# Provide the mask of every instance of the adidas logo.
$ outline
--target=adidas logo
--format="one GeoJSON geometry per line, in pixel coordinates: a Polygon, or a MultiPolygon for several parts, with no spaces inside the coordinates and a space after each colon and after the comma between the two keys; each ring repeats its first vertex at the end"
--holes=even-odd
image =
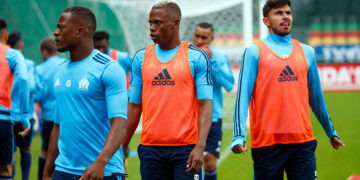
{"type": "Polygon", "coordinates": [[[168,69],[163,69],[162,72],[158,73],[158,76],[154,77],[154,81],[153,79],[152,84],[154,86],[164,85],[168,85],[172,86],[175,85],[175,81],[171,81],[171,77],[167,70],[168,69]]]}
{"type": "Polygon", "coordinates": [[[280,75],[279,79],[278,77],[278,82],[293,81],[297,81],[298,79],[297,77],[292,70],[289,65],[287,65],[280,75]]]}

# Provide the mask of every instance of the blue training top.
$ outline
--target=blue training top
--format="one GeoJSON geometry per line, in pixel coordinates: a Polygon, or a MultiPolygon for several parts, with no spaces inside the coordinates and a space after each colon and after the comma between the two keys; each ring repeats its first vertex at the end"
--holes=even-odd
{"type": "MultiPolygon", "coordinates": [[[[30,122],[29,121],[26,117],[28,113],[27,111],[28,109],[29,91],[28,74],[27,72],[25,60],[21,52],[17,50],[10,48],[8,48],[6,52],[6,58],[11,71],[13,75],[15,75],[16,79],[14,78],[13,88],[14,88],[14,84],[20,84],[21,88],[19,87],[15,90],[11,92],[12,105],[17,103],[19,107],[18,117],[17,119],[21,121],[22,124],[26,127],[30,126],[30,122]],[[13,93],[14,91],[18,92],[17,93],[13,93]]],[[[0,114],[0,120],[11,120],[10,109],[7,108],[1,105],[0,106],[0,112],[4,112],[0,114]]]]}
{"type": "Polygon", "coordinates": [[[222,118],[223,96],[222,87],[224,87],[226,91],[231,91],[234,85],[234,78],[232,72],[230,63],[226,55],[226,54],[223,53],[211,47],[212,55],[211,62],[212,68],[213,90],[213,117],[212,121],[217,122],[219,118],[222,118]]]}
{"type": "MultiPolygon", "coordinates": [[[[60,133],[58,141],[59,154],[55,162],[55,170],[61,171],[76,175],[81,175],[88,166],[93,163],[103,148],[107,136],[110,129],[110,123],[109,119],[116,117],[127,119],[127,103],[126,80],[125,73],[116,61],[94,49],[91,54],[86,58],[80,61],[73,62],[70,60],[66,61],[60,65],[54,76],[54,86],[56,101],[56,114],[54,123],[59,124],[60,128],[60,133]]],[[[121,147],[111,159],[106,166],[104,176],[110,176],[114,169],[121,167],[121,173],[124,173],[123,162],[122,164],[123,154],[121,147]]]]}
{"type": "MultiPolygon", "coordinates": [[[[197,96],[198,99],[213,99],[213,92],[212,81],[207,75],[211,69],[208,58],[207,53],[206,54],[206,58],[204,54],[206,52],[190,44],[188,53],[190,68],[195,81],[197,96]]],[[[142,71],[145,48],[140,50],[135,54],[132,67],[132,77],[130,97],[130,102],[134,104],[142,104],[142,89],[143,85],[142,76],[142,71]]],[[[155,44],[155,52],[158,59],[163,63],[165,63],[169,61],[175,56],[177,52],[180,47],[180,45],[173,49],[169,50],[164,50],[160,49],[158,44],[155,44]]]]}
{"type": "Polygon", "coordinates": [[[52,122],[55,118],[55,104],[56,106],[54,91],[54,74],[58,69],[59,65],[65,61],[66,60],[57,56],[52,56],[47,59],[36,67],[36,74],[39,82],[42,84],[43,88],[42,93],[37,96],[36,101],[38,101],[42,109],[42,118],[43,120],[52,122]]]}
{"type": "MultiPolygon", "coordinates": [[[[126,52],[118,51],[117,55],[118,57],[118,62],[125,72],[126,73],[130,71],[132,67],[132,59],[130,55],[126,52]]],[[[107,55],[110,56],[111,48],[108,48],[107,55]]]]}
{"type": "MultiPolygon", "coordinates": [[[[238,144],[243,145],[245,141],[245,136],[239,136],[245,134],[245,124],[248,114],[249,105],[254,86],[256,82],[259,64],[259,48],[254,44],[245,49],[241,70],[239,76],[239,87],[238,92],[241,90],[237,97],[234,119],[234,124],[233,141],[231,149],[238,144]],[[236,123],[238,126],[235,127],[236,123]]],[[[309,105],[324,129],[328,137],[331,138],[335,136],[338,136],[333,126],[328,112],[326,106],[321,87],[314,50],[313,48],[307,45],[300,43],[305,55],[308,66],[308,76],[309,105]]],[[[276,54],[280,57],[285,58],[291,54],[293,46],[290,35],[284,37],[273,34],[269,34],[267,38],[263,39],[264,43],[276,54]]]]}

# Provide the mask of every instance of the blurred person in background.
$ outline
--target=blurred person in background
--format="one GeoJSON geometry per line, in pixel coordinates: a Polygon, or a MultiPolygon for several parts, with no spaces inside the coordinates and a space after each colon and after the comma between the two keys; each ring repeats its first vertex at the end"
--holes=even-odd
{"type": "Polygon", "coordinates": [[[39,94],[36,100],[39,104],[41,108],[40,131],[42,141],[41,150],[38,163],[39,164],[38,175],[38,179],[41,180],[46,159],[49,143],[50,135],[55,117],[55,108],[56,104],[54,90],[54,74],[58,69],[60,64],[66,60],[57,55],[57,52],[55,40],[52,38],[46,38],[41,41],[40,46],[40,51],[42,58],[44,62],[36,66],[36,74],[39,81],[43,87],[42,93],[39,94]]]}
{"type": "Polygon", "coordinates": [[[232,72],[230,63],[225,53],[219,51],[210,46],[210,44],[214,39],[214,29],[212,25],[206,22],[202,22],[197,25],[193,33],[193,41],[194,45],[205,50],[209,55],[212,69],[213,89],[213,100],[212,109],[213,107],[212,123],[211,127],[206,143],[204,160],[205,180],[217,180],[217,168],[216,164],[218,159],[220,155],[221,144],[222,140],[222,118],[223,96],[222,88],[223,86],[227,92],[231,91],[234,85],[234,78],[232,72]]]}
{"type": "Polygon", "coordinates": [[[254,180],[282,180],[285,172],[288,180],[303,180],[316,179],[316,166],[315,151],[317,143],[312,130],[309,110],[310,106],[329,138],[333,148],[337,149],[341,146],[344,146],[334,128],[329,114],[326,107],[320,83],[314,51],[311,47],[290,38],[293,17],[290,0],[268,0],[263,8],[263,21],[269,30],[269,35],[265,38],[246,48],[243,57],[239,80],[239,85],[235,108],[233,141],[231,148],[234,153],[246,153],[247,149],[245,134],[245,124],[249,110],[251,141],[251,148],[254,170],[254,180]]]}
{"type": "MultiPolygon", "coordinates": [[[[17,76],[15,76],[14,81],[11,97],[13,103],[10,111],[11,115],[11,119],[15,122],[13,132],[14,130],[15,139],[14,137],[15,142],[14,151],[16,151],[16,146],[18,146],[20,150],[21,159],[20,164],[21,164],[22,178],[24,180],[28,180],[30,172],[31,166],[31,152],[30,147],[32,142],[33,132],[33,128],[35,121],[33,117],[34,109],[34,97],[37,90],[35,80],[35,64],[33,60],[27,59],[25,58],[27,68],[29,91],[30,89],[29,97],[27,114],[26,114],[25,118],[30,121],[31,127],[28,134],[25,136],[18,134],[24,130],[23,124],[20,122],[21,116],[20,109],[19,92],[22,88],[22,84],[19,84],[17,80],[17,76]]],[[[13,48],[18,50],[21,52],[23,51],[24,43],[22,40],[21,33],[14,32],[9,35],[7,42],[8,46],[9,45],[13,48]]],[[[13,171],[13,176],[15,173],[15,169],[16,161],[15,152],[14,154],[13,171]]]]}
{"type": "Polygon", "coordinates": [[[4,19],[0,19],[0,70],[1,74],[0,79],[0,137],[1,141],[0,146],[0,175],[1,179],[8,180],[12,179],[12,174],[13,168],[12,164],[13,160],[14,144],[14,136],[13,129],[14,123],[11,117],[10,110],[12,106],[12,89],[15,75],[17,79],[17,83],[23,85],[17,94],[19,103],[20,120],[23,126],[23,130],[17,134],[25,137],[30,130],[31,127],[29,119],[27,118],[29,91],[27,76],[28,76],[26,66],[25,60],[21,52],[12,48],[6,44],[8,37],[7,24],[4,19]]]}

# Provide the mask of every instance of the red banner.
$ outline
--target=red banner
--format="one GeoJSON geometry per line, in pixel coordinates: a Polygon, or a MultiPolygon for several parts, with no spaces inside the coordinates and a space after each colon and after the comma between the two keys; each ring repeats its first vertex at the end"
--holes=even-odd
{"type": "Polygon", "coordinates": [[[321,84],[323,91],[360,91],[360,63],[353,64],[347,63],[345,64],[318,64],[318,68],[321,84]]]}

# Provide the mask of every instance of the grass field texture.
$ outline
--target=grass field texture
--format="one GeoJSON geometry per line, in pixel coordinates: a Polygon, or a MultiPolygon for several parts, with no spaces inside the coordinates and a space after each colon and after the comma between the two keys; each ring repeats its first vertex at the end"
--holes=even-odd
{"type": "MultiPolygon", "coordinates": [[[[331,146],[327,137],[319,122],[318,122],[313,114],[311,114],[312,124],[314,134],[317,139],[318,145],[316,150],[317,166],[317,174],[319,180],[345,180],[352,174],[360,174],[360,137],[359,133],[360,129],[360,92],[329,92],[324,94],[329,113],[331,115],[334,126],[342,140],[346,145],[345,147],[335,151],[331,146]]],[[[231,115],[234,109],[235,98],[235,94],[225,94],[224,111],[228,117],[224,118],[224,130],[221,157],[218,163],[218,179],[223,180],[243,179],[248,180],[252,180],[253,171],[251,155],[251,151],[244,155],[235,155],[229,151],[232,138],[232,130],[231,125],[233,121],[231,115]]],[[[40,135],[34,135],[32,150],[32,164],[30,178],[32,180],[37,180],[38,158],[40,151],[41,144],[40,135]]],[[[140,174],[138,157],[128,157],[129,169],[129,180],[137,180],[141,179],[140,174]]],[[[140,134],[136,134],[133,138],[130,147],[132,151],[136,150],[139,143],[140,134]]],[[[19,152],[17,151],[18,164],[16,168],[15,180],[21,180],[20,160],[19,152]]],[[[250,141],[250,137],[248,134],[248,145],[250,141]]]]}

